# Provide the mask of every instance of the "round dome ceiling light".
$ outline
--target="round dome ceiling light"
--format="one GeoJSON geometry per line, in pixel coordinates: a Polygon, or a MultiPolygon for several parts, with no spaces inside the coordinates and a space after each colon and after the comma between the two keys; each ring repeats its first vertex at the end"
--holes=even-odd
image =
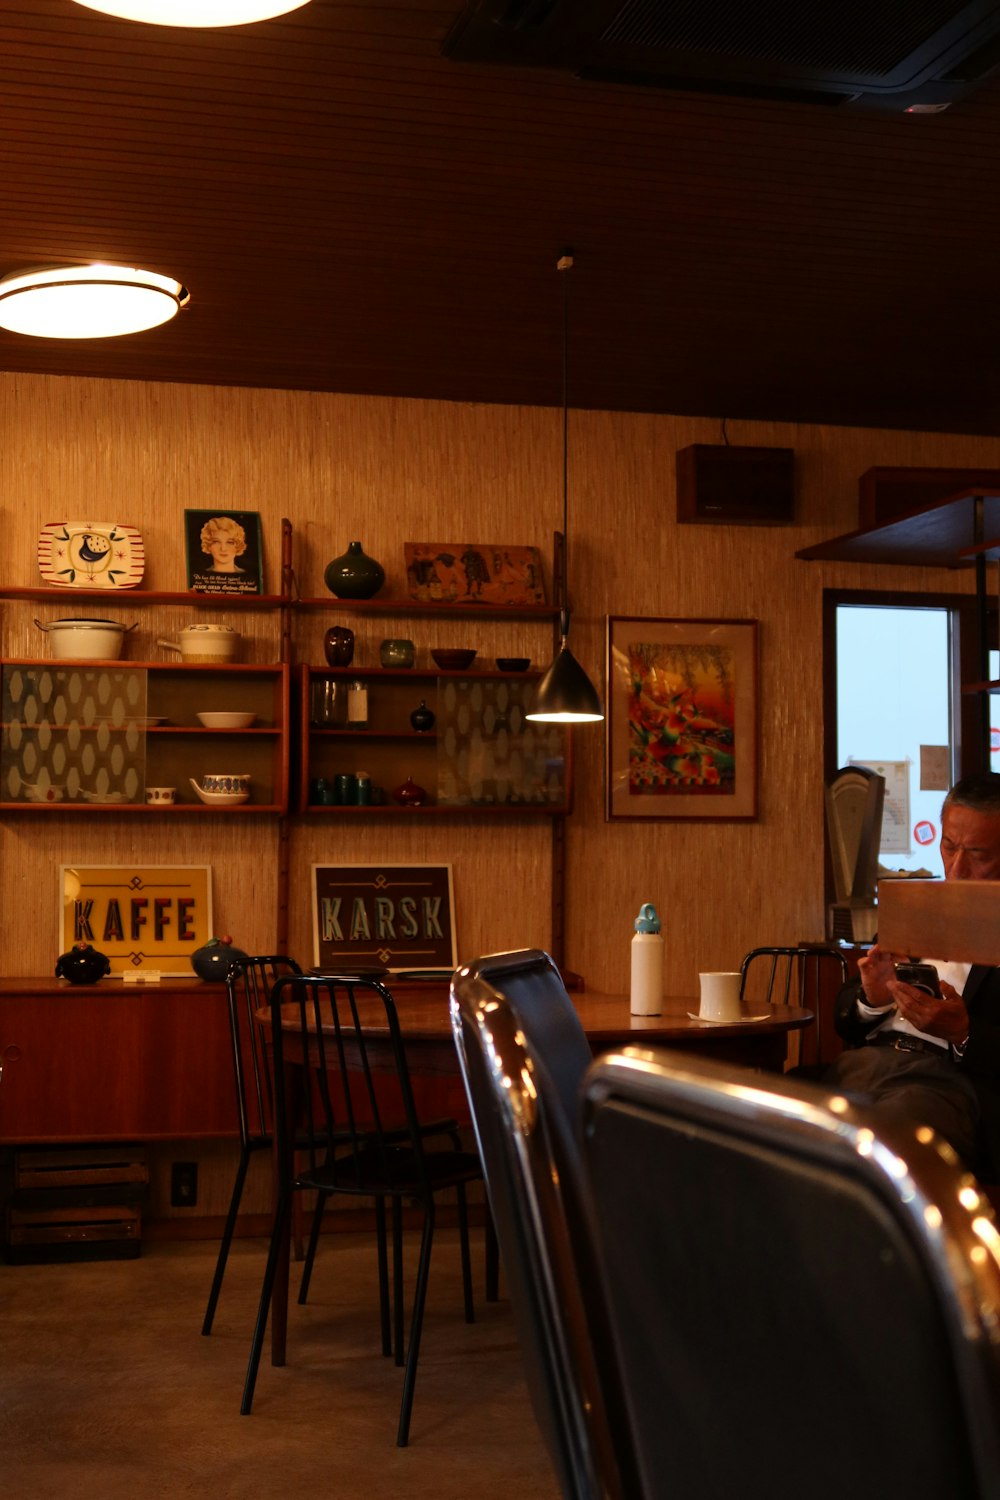
{"type": "Polygon", "coordinates": [[[190,300],[188,291],[176,280],[140,269],[104,264],[46,267],[12,273],[0,279],[0,327],[23,335],[64,339],[94,339],[135,333],[167,323],[190,300]]]}
{"type": "Polygon", "coordinates": [[[270,19],[301,8],[309,0],[76,0],[81,5],[116,17],[143,23],[186,28],[217,28],[249,24],[270,19]]]}

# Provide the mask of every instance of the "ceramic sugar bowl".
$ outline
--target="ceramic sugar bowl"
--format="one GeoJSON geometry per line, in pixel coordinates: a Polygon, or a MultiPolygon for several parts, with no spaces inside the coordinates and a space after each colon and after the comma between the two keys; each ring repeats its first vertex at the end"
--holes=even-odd
{"type": "Polygon", "coordinates": [[[249,962],[249,956],[242,950],[234,946],[231,936],[211,937],[205,945],[194,952],[191,957],[192,968],[199,977],[207,981],[222,982],[232,964],[249,962]]]}
{"type": "Polygon", "coordinates": [[[110,960],[102,953],[94,949],[91,945],[81,941],[59,957],[55,967],[55,976],[76,984],[94,984],[110,973],[111,967],[110,960]]]}

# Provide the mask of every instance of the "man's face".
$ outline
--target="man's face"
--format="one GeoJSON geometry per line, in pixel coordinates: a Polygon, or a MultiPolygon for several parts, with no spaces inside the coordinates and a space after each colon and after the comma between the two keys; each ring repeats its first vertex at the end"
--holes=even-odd
{"type": "Polygon", "coordinates": [[[947,880],[1000,880],[1000,814],[984,813],[959,805],[949,805],[943,810],[940,849],[947,880]]]}

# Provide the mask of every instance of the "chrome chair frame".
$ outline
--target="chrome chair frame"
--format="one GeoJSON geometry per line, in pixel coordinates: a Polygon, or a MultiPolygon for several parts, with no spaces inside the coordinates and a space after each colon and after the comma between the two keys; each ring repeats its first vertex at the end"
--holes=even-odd
{"type": "Polygon", "coordinates": [[[765,946],[750,950],[743,958],[740,968],[740,999],[744,999],[754,972],[764,966],[766,960],[770,960],[765,986],[766,1004],[796,1005],[813,1011],[814,1018],[812,1034],[815,1038],[816,1056],[802,1071],[808,1076],[819,1078],[830,1059],[823,1055],[823,990],[822,985],[824,968],[833,967],[839,976],[839,988],[848,982],[849,967],[843,952],[834,947],[798,945],[794,946],[765,946]],[[795,984],[793,999],[793,975],[795,984]]]}
{"type": "Polygon", "coordinates": [[[539,949],[480,958],[456,971],[451,986],[452,1029],[469,1101],[534,1408],[565,1500],[635,1500],[629,1441],[619,1401],[615,1353],[608,1336],[600,1277],[592,1260],[593,1230],[581,1180],[577,1137],[578,1087],[590,1062],[590,1048],[553,960],[539,949]]]}
{"type": "Polygon", "coordinates": [[[583,1156],[599,1229],[601,1254],[643,1494],[767,1497],[771,1500],[883,1500],[886,1493],[931,1500],[946,1494],[982,1500],[1000,1493],[1000,1234],[980,1187],[930,1130],[892,1129],[841,1097],[799,1080],[724,1067],[686,1053],[630,1047],[595,1062],[585,1087],[583,1156]],[[782,1405],[777,1397],[791,1388],[806,1398],[782,1405]]]}

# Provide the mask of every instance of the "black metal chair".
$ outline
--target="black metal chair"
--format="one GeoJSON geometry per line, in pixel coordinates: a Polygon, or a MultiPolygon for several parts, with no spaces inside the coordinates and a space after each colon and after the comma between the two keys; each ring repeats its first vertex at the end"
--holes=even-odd
{"type": "MultiPolygon", "coordinates": [[[[275,1116],[281,1174],[266,1266],[241,1407],[244,1415],[251,1409],[280,1250],[294,1193],[306,1190],[374,1199],[378,1218],[380,1245],[384,1242],[385,1205],[392,1204],[396,1364],[403,1364],[402,1205],[408,1201],[419,1203],[424,1218],[413,1302],[397,1436],[399,1447],[408,1442],[438,1193],[453,1189],[457,1197],[466,1320],[474,1321],[466,1185],[483,1179],[478,1155],[463,1149],[455,1121],[422,1124],[417,1117],[399,1021],[391,992],[376,978],[329,975],[284,975],[273,986],[270,999],[274,1068],[275,1116]],[[305,1163],[294,1166],[295,1135],[289,1138],[289,1102],[285,1093],[285,1053],[292,1045],[301,1064],[305,1163]]],[[[385,1307],[385,1258],[380,1252],[380,1286],[385,1307]]]]}
{"type": "Polygon", "coordinates": [[[810,1056],[801,1057],[795,1070],[799,1075],[819,1079],[832,1057],[825,1055],[825,1016],[832,1013],[833,1003],[839,990],[848,981],[849,967],[842,950],[830,947],[800,945],[784,947],[759,947],[748,952],[741,962],[740,1001],[807,1008],[813,1012],[814,1022],[808,1033],[813,1042],[810,1056]]]}
{"type": "Polygon", "coordinates": [[[978,1184],[931,1132],[888,1128],[843,1098],[806,1082],[720,1066],[687,1054],[631,1047],[594,1063],[585,1090],[583,1154],[599,1232],[599,1247],[640,1475],[638,1494],[781,1500],[883,1500],[887,1494],[930,1500],[946,1495],[988,1500],[1000,1493],[1000,1235],[978,1184]],[[791,1386],[806,1397],[784,1407],[775,1395],[791,1386]]]}
{"type": "Polygon", "coordinates": [[[533,1404],[564,1497],[568,1500],[634,1500],[630,1443],[619,1400],[615,1353],[609,1338],[600,1277],[592,1260],[593,1230],[582,1185],[576,1128],[579,1088],[590,1061],[590,1048],[552,958],[538,949],[484,957],[455,971],[451,987],[452,1027],[473,1118],[533,1404]]]}
{"type": "MultiPolygon", "coordinates": [[[[267,1005],[274,982],[283,975],[302,972],[295,960],[285,955],[252,956],[247,963],[234,964],[225,976],[240,1140],[240,1155],[202,1329],[203,1335],[210,1335],[222,1285],[250,1161],[255,1153],[272,1149],[273,1087],[268,1054],[260,1035],[256,1012],[267,1005]]],[[[309,1267],[315,1248],[310,1241],[309,1267]]]]}

